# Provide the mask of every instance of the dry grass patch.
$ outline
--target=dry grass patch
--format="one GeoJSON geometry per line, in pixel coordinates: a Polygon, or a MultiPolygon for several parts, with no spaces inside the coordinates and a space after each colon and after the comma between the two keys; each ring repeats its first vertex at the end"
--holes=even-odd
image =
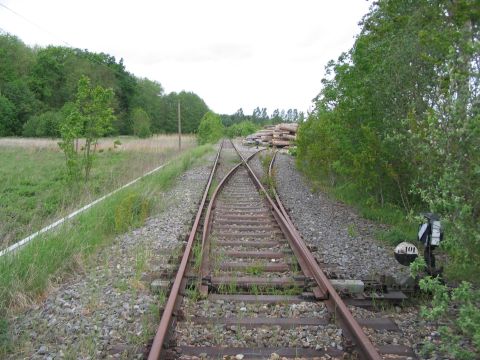
{"type": "MultiPolygon", "coordinates": [[[[13,243],[107,193],[121,186],[166,162],[178,153],[178,138],[174,135],[159,135],[148,139],[140,139],[131,137],[107,138],[100,140],[99,152],[96,157],[89,182],[67,183],[65,173],[65,159],[57,144],[57,140],[48,139],[0,138],[0,198],[2,199],[0,209],[0,248],[13,243]],[[116,141],[120,139],[120,145],[113,144],[116,141]]],[[[195,147],[195,138],[189,135],[182,138],[182,152],[195,147]]]]}
{"type": "MultiPolygon", "coordinates": [[[[111,150],[124,151],[130,151],[153,152],[157,153],[172,149],[176,150],[178,147],[178,135],[165,135],[155,135],[146,139],[141,139],[131,136],[123,136],[104,138],[100,139],[98,143],[97,149],[105,151],[111,150]],[[120,141],[120,145],[115,144],[116,141],[120,141]]],[[[0,147],[15,148],[20,148],[36,150],[43,149],[61,152],[58,146],[60,139],[40,138],[0,138],[0,147]]],[[[187,134],[182,136],[182,148],[186,149],[196,146],[196,136],[187,134]]],[[[84,145],[85,139],[80,139],[78,145],[80,147],[84,145]]]]}

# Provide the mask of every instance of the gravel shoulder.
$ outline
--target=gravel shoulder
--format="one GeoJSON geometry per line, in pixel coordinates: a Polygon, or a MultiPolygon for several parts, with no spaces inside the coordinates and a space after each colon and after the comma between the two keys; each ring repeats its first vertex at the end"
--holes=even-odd
{"type": "Polygon", "coordinates": [[[9,319],[13,353],[9,355],[9,359],[54,359],[143,358],[145,350],[153,336],[159,321],[158,308],[161,297],[150,290],[150,281],[155,278],[168,261],[170,256],[180,251],[181,244],[187,234],[209,174],[214,155],[209,155],[207,159],[182,175],[174,187],[164,193],[162,212],[148,219],[144,226],[117,237],[111,245],[101,250],[84,265],[83,270],[51,290],[44,300],[24,311],[13,315],[9,319]]]}
{"type": "MultiPolygon", "coordinates": [[[[276,187],[281,199],[306,243],[316,247],[315,256],[329,271],[339,278],[356,279],[364,279],[374,275],[389,275],[398,280],[408,275],[408,268],[398,264],[393,255],[393,248],[376,240],[374,236],[376,230],[383,229],[384,225],[375,223],[359,216],[354,209],[331,198],[324,193],[311,191],[307,180],[296,170],[294,159],[290,156],[278,153],[275,165],[276,174],[275,179],[276,187]]],[[[351,307],[352,314],[358,318],[388,317],[398,325],[400,332],[395,332],[364,329],[375,344],[384,345],[404,345],[412,348],[420,359],[448,359],[441,355],[433,353],[426,357],[421,352],[422,344],[434,343],[439,348],[441,343],[438,330],[438,324],[423,320],[420,315],[420,305],[407,305],[400,307],[388,306],[380,311],[369,311],[364,309],[351,307]]]]}
{"type": "Polygon", "coordinates": [[[335,273],[339,278],[354,279],[364,279],[376,275],[389,275],[399,279],[408,274],[408,268],[397,263],[393,255],[393,248],[381,243],[374,238],[375,231],[381,229],[382,226],[359,216],[352,208],[330,198],[324,193],[311,191],[305,178],[296,170],[294,160],[291,156],[278,153],[275,165],[276,174],[275,181],[281,199],[307,244],[316,246],[317,250],[314,254],[318,260],[335,273]]]}

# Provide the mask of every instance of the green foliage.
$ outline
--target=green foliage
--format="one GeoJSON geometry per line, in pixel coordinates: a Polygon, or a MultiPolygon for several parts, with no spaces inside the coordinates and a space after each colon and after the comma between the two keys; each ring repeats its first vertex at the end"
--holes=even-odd
{"type": "Polygon", "coordinates": [[[260,161],[261,163],[265,174],[268,174],[269,167],[272,160],[273,156],[274,155],[272,151],[262,151],[264,152],[260,153],[260,161]]]}
{"type": "Polygon", "coordinates": [[[133,123],[133,130],[134,134],[141,138],[146,138],[152,135],[150,128],[151,123],[149,115],[141,108],[135,108],[132,113],[133,123]]]}
{"type": "Polygon", "coordinates": [[[75,103],[70,112],[60,126],[60,133],[63,140],[58,144],[65,154],[68,174],[71,179],[78,178],[78,171],[80,167],[84,172],[84,180],[88,181],[93,163],[98,139],[106,134],[111,128],[112,121],[114,120],[113,110],[110,106],[113,96],[113,91],[110,89],[105,89],[100,86],[92,87],[90,83],[90,79],[84,76],[79,81],[77,94],[75,103]],[[85,144],[83,147],[83,157],[80,165],[77,153],[76,142],[81,135],[85,138],[85,144]]]}
{"type": "Polygon", "coordinates": [[[126,231],[131,226],[138,226],[143,223],[149,214],[152,205],[149,199],[146,198],[140,194],[133,192],[129,192],[119,201],[114,210],[114,229],[115,233],[121,233],[126,231]]]}
{"type": "Polygon", "coordinates": [[[222,124],[227,127],[247,121],[252,122],[256,127],[260,128],[265,125],[282,123],[287,122],[304,122],[304,113],[295,109],[281,110],[275,109],[270,117],[268,114],[266,108],[257,107],[253,110],[252,115],[246,115],[241,107],[234,114],[230,115],[221,114],[222,124]]]}
{"type": "Polygon", "coordinates": [[[59,131],[62,140],[58,144],[60,148],[64,153],[65,157],[67,174],[70,181],[78,180],[80,176],[81,168],[78,157],[78,140],[82,134],[83,126],[81,116],[75,108],[72,108],[70,112],[59,125],[59,131]]]}
{"type": "MultiPolygon", "coordinates": [[[[430,1],[424,0],[412,2],[382,0],[375,3],[362,22],[362,30],[351,50],[328,64],[322,90],[315,100],[315,109],[300,127],[298,135],[298,164],[311,178],[324,178],[324,184],[335,187],[348,186],[370,209],[394,206],[403,209],[404,216],[412,211],[428,210],[440,213],[448,231],[443,246],[451,256],[450,274],[468,275],[480,272],[480,173],[477,168],[480,161],[480,111],[478,99],[480,84],[478,64],[480,64],[478,11],[473,2],[465,0],[453,2],[442,0],[430,1]]],[[[392,241],[400,235],[391,233],[392,241]]]]}
{"type": "Polygon", "coordinates": [[[15,132],[16,110],[14,104],[5,97],[0,94],[0,136],[6,136],[13,135],[15,132]]]}
{"type": "MultiPolygon", "coordinates": [[[[186,134],[195,132],[203,115],[208,111],[208,107],[201,98],[191,92],[165,94],[161,85],[157,82],[142,78],[137,78],[126,71],[123,60],[117,61],[114,57],[104,53],[93,53],[85,50],[56,46],[31,49],[15,37],[7,34],[0,34],[0,95],[9,100],[9,107],[1,99],[0,120],[0,136],[21,135],[26,122],[33,116],[42,114],[49,111],[58,112],[68,103],[75,100],[79,80],[84,76],[90,77],[92,85],[112,89],[114,93],[112,105],[116,118],[109,133],[133,134],[132,110],[140,106],[147,113],[151,120],[151,131],[158,133],[172,133],[177,131],[177,105],[179,101],[182,105],[182,114],[183,130],[186,134]]],[[[37,136],[30,123],[27,132],[33,136],[37,136]]]]}
{"type": "MultiPolygon", "coordinates": [[[[119,192],[68,222],[56,231],[49,232],[36,239],[17,252],[0,258],[0,319],[4,314],[8,307],[17,305],[25,299],[34,299],[45,291],[52,277],[57,277],[74,272],[79,261],[93,253],[102,247],[109,244],[115,235],[132,227],[139,226],[152,211],[160,211],[161,207],[153,205],[161,203],[163,192],[175,183],[179,176],[191,166],[201,157],[213,149],[209,145],[195,148],[179,157],[157,173],[153,174],[129,188],[119,192]]],[[[0,322],[0,339],[2,331],[0,322]]]]}
{"type": "Polygon", "coordinates": [[[37,115],[34,115],[29,118],[27,122],[23,126],[23,136],[30,137],[50,137],[54,138],[60,136],[59,128],[61,123],[63,122],[63,114],[60,112],[50,111],[37,115]]]}
{"type": "Polygon", "coordinates": [[[259,262],[255,262],[247,267],[245,271],[246,271],[247,274],[254,276],[258,276],[264,273],[265,265],[259,262]]]}
{"type": "Polygon", "coordinates": [[[290,156],[296,157],[297,155],[297,146],[290,146],[288,150],[289,155],[292,155],[290,156]]]}
{"type": "Polygon", "coordinates": [[[214,113],[209,111],[203,117],[200,122],[198,129],[198,140],[199,144],[215,143],[223,136],[224,132],[224,128],[220,117],[214,113]]]}
{"type": "Polygon", "coordinates": [[[426,263],[424,258],[419,256],[410,264],[410,272],[412,277],[415,278],[425,275],[426,263]]]}
{"type": "Polygon", "coordinates": [[[173,92],[161,98],[160,110],[161,118],[161,124],[157,125],[153,124],[155,128],[159,128],[168,133],[174,133],[178,131],[178,105],[180,102],[181,108],[182,133],[192,133],[196,132],[202,118],[209,110],[208,107],[203,100],[194,93],[182,91],[183,92],[177,93],[173,92]]]}
{"type": "Polygon", "coordinates": [[[453,358],[466,360],[475,359],[480,352],[480,291],[472,289],[471,284],[464,281],[456,288],[450,291],[447,286],[441,283],[438,277],[433,278],[428,276],[420,280],[420,288],[425,292],[432,294],[432,299],[428,306],[422,306],[421,315],[428,320],[437,320],[444,324],[438,328],[441,337],[442,343],[438,350],[443,354],[446,354],[453,358]],[[460,340],[465,341],[466,338],[470,344],[461,344],[460,340]]]}
{"type": "MultiPolygon", "coordinates": [[[[164,98],[164,90],[160,83],[145,78],[141,79],[137,79],[137,89],[132,101],[132,105],[135,113],[135,109],[140,108],[145,111],[148,116],[150,122],[149,126],[151,131],[158,133],[166,131],[166,124],[167,122],[162,115],[162,108],[164,105],[163,96],[164,98]]],[[[135,119],[133,119],[133,129],[135,133],[135,119]]]]}
{"type": "Polygon", "coordinates": [[[16,37],[6,34],[0,36],[0,136],[20,135],[22,131],[22,127],[24,123],[29,116],[40,108],[34,94],[30,89],[28,85],[28,75],[31,71],[34,60],[34,54],[27,46],[16,37]],[[4,101],[8,98],[8,102],[4,101]]]}
{"type": "MultiPolygon", "coordinates": [[[[107,151],[97,154],[95,165],[88,183],[67,181],[67,176],[64,169],[64,153],[55,150],[43,149],[33,149],[13,147],[0,147],[0,194],[2,205],[0,209],[0,241],[5,246],[15,242],[72,211],[72,207],[78,208],[143,174],[146,168],[155,168],[165,161],[165,157],[169,158],[175,153],[167,149],[154,152],[133,151],[126,149],[122,151],[107,151]]],[[[183,168],[192,165],[187,158],[184,163],[177,164],[183,168]]]]}
{"type": "Polygon", "coordinates": [[[242,137],[255,133],[260,127],[256,125],[251,121],[243,121],[239,123],[236,123],[230,126],[225,130],[226,134],[229,138],[242,137]]]}
{"type": "Polygon", "coordinates": [[[5,90],[1,87],[19,78],[22,78],[28,74],[34,61],[32,50],[25,45],[22,41],[15,36],[8,34],[0,34],[0,87],[2,91],[5,90]]]}
{"type": "MultiPolygon", "coordinates": [[[[426,355],[434,351],[439,352],[443,355],[449,355],[451,358],[468,360],[475,359],[480,351],[480,290],[472,288],[471,283],[464,281],[456,288],[450,289],[438,277],[424,276],[419,282],[420,290],[431,295],[427,306],[422,306],[421,311],[422,317],[431,321],[437,321],[442,324],[439,328],[442,343],[440,347],[432,347],[427,344],[423,347],[422,352],[426,355]],[[469,343],[465,343],[465,338],[469,343]],[[463,345],[459,344],[463,341],[463,345]]],[[[413,277],[420,277],[425,275],[426,262],[422,257],[418,257],[410,266],[410,270],[413,277]]]]}
{"type": "Polygon", "coordinates": [[[22,130],[22,126],[31,115],[39,111],[41,104],[35,97],[34,93],[29,88],[26,82],[19,79],[14,80],[3,85],[2,93],[15,107],[15,118],[10,127],[12,134],[20,135],[22,130]]]}

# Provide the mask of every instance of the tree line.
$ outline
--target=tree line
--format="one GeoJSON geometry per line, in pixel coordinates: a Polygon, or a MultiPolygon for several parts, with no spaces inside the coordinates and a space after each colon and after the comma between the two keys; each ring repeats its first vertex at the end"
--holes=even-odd
{"type": "Polygon", "coordinates": [[[59,136],[59,123],[69,112],[76,95],[78,82],[83,75],[87,76],[95,87],[97,85],[114,90],[113,105],[115,120],[109,134],[132,134],[139,131],[143,133],[171,133],[177,131],[177,105],[179,101],[182,106],[182,131],[190,133],[195,132],[203,115],[209,110],[204,101],[193,92],[165,93],[160,83],[144,78],[139,78],[126,71],[122,58],[118,62],[113,56],[103,53],[95,53],[85,50],[56,46],[29,48],[17,37],[7,34],[0,34],[0,136],[40,136],[55,137],[59,136]],[[134,120],[140,123],[134,125],[134,120]]]}
{"type": "Polygon", "coordinates": [[[241,108],[231,115],[219,115],[209,111],[202,119],[198,131],[198,139],[200,144],[207,143],[214,143],[224,136],[231,138],[240,137],[244,137],[254,133],[266,125],[279,124],[277,123],[304,122],[304,113],[295,109],[281,110],[277,109],[269,116],[266,108],[257,107],[253,110],[252,115],[245,115],[242,108],[241,108]]]}
{"type": "Polygon", "coordinates": [[[382,206],[393,204],[403,208],[407,213],[428,210],[442,214],[448,228],[445,246],[451,251],[453,263],[464,269],[480,264],[480,63],[479,26],[480,9],[474,0],[448,0],[381,0],[374,3],[361,23],[361,31],[351,49],[327,65],[321,91],[314,100],[315,108],[298,132],[298,165],[312,176],[327,179],[331,185],[349,186],[366,198],[370,204],[382,206]]]}
{"type": "Polygon", "coordinates": [[[257,107],[253,110],[251,115],[244,114],[243,108],[238,109],[234,114],[230,115],[222,114],[220,117],[223,125],[227,127],[247,121],[256,125],[257,127],[271,124],[275,124],[289,122],[303,122],[305,118],[304,112],[293,109],[284,110],[276,109],[269,115],[266,107],[257,107]]]}

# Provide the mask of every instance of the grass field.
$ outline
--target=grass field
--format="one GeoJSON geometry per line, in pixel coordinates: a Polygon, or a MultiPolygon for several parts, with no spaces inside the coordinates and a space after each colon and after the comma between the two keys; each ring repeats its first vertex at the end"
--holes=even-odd
{"type": "MultiPolygon", "coordinates": [[[[77,264],[82,264],[89,254],[94,253],[100,248],[110,243],[116,234],[120,234],[133,227],[140,226],[148,216],[154,215],[162,210],[162,193],[173,185],[178,177],[206,154],[212,150],[212,146],[204,145],[189,150],[176,158],[163,168],[129,187],[122,190],[61,226],[57,230],[44,233],[17,252],[8,254],[0,258],[0,317],[11,308],[25,305],[39,296],[46,290],[52,278],[60,279],[75,270],[77,264]]],[[[2,334],[0,323],[0,339],[2,334]]]]}
{"type": "MultiPolygon", "coordinates": [[[[160,135],[144,140],[131,137],[109,138],[101,139],[92,172],[92,176],[89,182],[67,183],[65,179],[65,162],[63,153],[59,149],[56,140],[46,139],[4,138],[0,139],[0,248],[3,248],[38,230],[42,227],[105,194],[167,161],[178,153],[178,138],[173,135],[160,135]],[[114,140],[120,140],[121,145],[114,145],[114,140]]],[[[196,143],[194,136],[183,136],[182,141],[182,151],[193,148],[196,143]]]]}

